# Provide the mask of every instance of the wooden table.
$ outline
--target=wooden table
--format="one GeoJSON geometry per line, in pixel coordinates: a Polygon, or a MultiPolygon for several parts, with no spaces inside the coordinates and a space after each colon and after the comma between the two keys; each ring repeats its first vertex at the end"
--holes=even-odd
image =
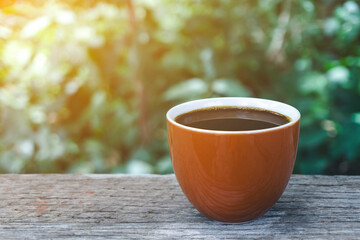
{"type": "Polygon", "coordinates": [[[254,238],[287,239],[360,239],[360,177],[332,176],[293,176],[283,196],[264,216],[254,221],[237,224],[229,224],[212,221],[202,216],[187,200],[182,193],[173,175],[5,175],[0,175],[0,239],[250,239],[254,238]]]}

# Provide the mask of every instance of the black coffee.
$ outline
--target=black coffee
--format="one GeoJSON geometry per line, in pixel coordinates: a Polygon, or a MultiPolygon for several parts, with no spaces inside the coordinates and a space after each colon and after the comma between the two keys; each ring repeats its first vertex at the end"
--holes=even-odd
{"type": "Polygon", "coordinates": [[[223,131],[239,131],[256,130],[270,128],[285,124],[289,122],[289,118],[281,114],[263,109],[258,108],[238,107],[213,107],[209,108],[205,108],[193,111],[180,115],[174,119],[175,121],[181,124],[191,127],[203,129],[223,131]]]}

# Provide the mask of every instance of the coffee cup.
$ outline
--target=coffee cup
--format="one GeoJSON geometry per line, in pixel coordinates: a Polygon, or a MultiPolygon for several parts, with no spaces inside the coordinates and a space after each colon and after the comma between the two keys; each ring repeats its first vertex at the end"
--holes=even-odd
{"type": "Polygon", "coordinates": [[[170,109],[167,113],[167,125],[170,154],[175,176],[184,194],[196,209],[204,215],[211,219],[224,222],[242,222],[252,220],[261,216],[271,208],[281,196],[287,185],[291,175],[295,161],[299,135],[300,114],[297,109],[287,104],[276,101],[257,98],[228,97],[224,98],[213,98],[196,100],[180,104],[170,109]],[[205,109],[219,109],[222,108],[256,109],[263,111],[267,111],[287,117],[288,121],[282,125],[261,129],[237,131],[205,129],[185,125],[176,120],[179,116],[205,109]]]}

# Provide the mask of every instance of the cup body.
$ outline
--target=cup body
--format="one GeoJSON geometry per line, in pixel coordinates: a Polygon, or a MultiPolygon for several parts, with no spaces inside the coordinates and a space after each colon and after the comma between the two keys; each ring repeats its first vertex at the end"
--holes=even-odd
{"type": "Polygon", "coordinates": [[[212,98],[192,101],[178,105],[169,110],[167,114],[167,124],[169,145],[173,168],[178,182],[189,201],[203,214],[211,219],[226,222],[239,222],[248,221],[259,217],[269,210],[281,196],[286,187],[292,172],[295,161],[298,142],[300,117],[298,110],[286,104],[270,100],[254,98],[212,98]],[[261,130],[241,131],[222,131],[206,130],[189,127],[175,122],[175,118],[179,115],[198,109],[222,106],[249,107],[260,108],[280,113],[290,118],[290,122],[280,126],[261,130]]]}

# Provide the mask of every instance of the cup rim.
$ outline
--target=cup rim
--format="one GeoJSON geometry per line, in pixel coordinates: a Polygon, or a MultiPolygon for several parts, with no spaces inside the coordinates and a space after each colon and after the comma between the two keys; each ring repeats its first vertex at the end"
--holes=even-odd
{"type": "Polygon", "coordinates": [[[168,110],[166,117],[168,121],[178,127],[195,132],[207,133],[223,135],[250,134],[268,132],[274,131],[292,126],[300,120],[301,114],[296,108],[292,106],[278,101],[260,98],[244,97],[221,97],[217,98],[207,98],[189,101],[177,105],[168,110]],[[286,116],[291,120],[287,123],[276,127],[255,130],[237,131],[229,131],[215,130],[201,129],[187,126],[176,122],[175,119],[178,116],[185,113],[204,108],[208,108],[211,107],[251,107],[263,109],[273,111],[281,114],[286,116]]]}

